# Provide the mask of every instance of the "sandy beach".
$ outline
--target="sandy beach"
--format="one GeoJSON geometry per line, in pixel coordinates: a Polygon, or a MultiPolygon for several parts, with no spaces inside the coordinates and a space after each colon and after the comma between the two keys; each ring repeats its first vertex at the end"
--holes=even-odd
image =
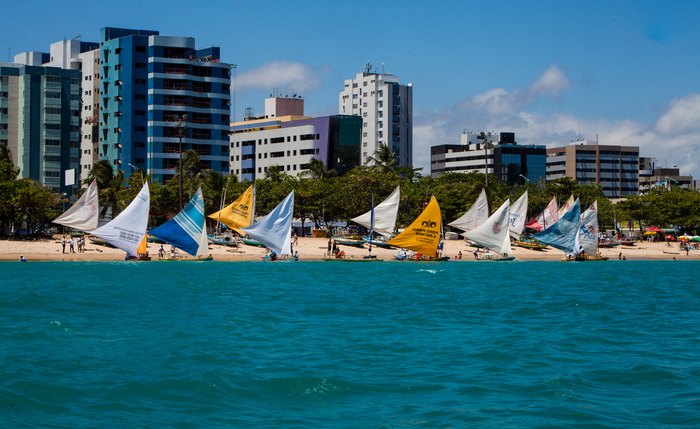
{"type": "MultiPolygon", "coordinates": [[[[124,259],[125,252],[117,249],[87,242],[85,251],[81,253],[70,253],[66,244],[66,253],[62,252],[61,235],[56,235],[52,238],[32,241],[10,240],[0,240],[0,260],[17,261],[21,255],[31,261],[115,261],[124,259]]],[[[639,242],[633,246],[619,246],[608,249],[600,249],[602,255],[618,261],[620,254],[629,260],[700,260],[700,250],[691,250],[688,256],[685,251],[680,249],[678,243],[664,243],[639,242]]],[[[237,248],[210,244],[210,249],[215,260],[220,261],[244,261],[259,260],[266,253],[264,248],[242,245],[237,248]]],[[[299,260],[322,260],[326,255],[329,240],[321,238],[300,237],[294,249],[299,252],[299,260]]],[[[551,247],[543,251],[537,251],[514,247],[512,254],[518,260],[559,260],[565,255],[561,252],[551,247]]],[[[445,253],[453,261],[476,261],[471,253],[474,249],[461,240],[447,240],[444,245],[445,253]],[[457,259],[461,250],[462,258],[457,259]]],[[[368,254],[368,249],[349,246],[339,246],[346,254],[346,258],[361,258],[368,254]]],[[[374,246],[371,253],[387,261],[393,261],[396,250],[379,248],[374,246]]],[[[161,244],[149,243],[149,253],[153,260],[158,260],[158,250],[161,244]]],[[[179,252],[184,260],[193,259],[183,252],[179,252]]],[[[165,245],[166,252],[170,249],[170,245],[165,245]]]]}

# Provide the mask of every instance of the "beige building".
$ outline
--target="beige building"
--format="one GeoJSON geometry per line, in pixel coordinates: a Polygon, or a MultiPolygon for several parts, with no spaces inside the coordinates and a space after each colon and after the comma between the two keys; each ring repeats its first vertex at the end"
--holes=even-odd
{"type": "Polygon", "coordinates": [[[630,195],[637,195],[639,191],[639,148],[635,146],[624,146],[600,145],[595,141],[578,140],[566,146],[547,149],[546,172],[547,181],[555,180],[559,178],[568,177],[580,184],[599,184],[607,198],[618,198],[630,195]]]}

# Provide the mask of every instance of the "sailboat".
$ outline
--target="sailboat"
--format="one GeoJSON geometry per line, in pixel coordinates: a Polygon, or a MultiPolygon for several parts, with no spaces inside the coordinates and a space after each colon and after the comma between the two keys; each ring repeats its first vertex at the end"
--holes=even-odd
{"type": "MultiPolygon", "coordinates": [[[[388,197],[375,207],[373,207],[367,212],[350,220],[372,230],[370,234],[363,240],[371,245],[382,247],[390,247],[385,240],[391,237],[395,229],[395,224],[398,212],[400,199],[400,186],[397,186],[388,197]],[[381,235],[384,239],[377,239],[377,234],[381,235]]],[[[337,241],[341,244],[344,243],[337,241]]]]}
{"type": "Polygon", "coordinates": [[[588,261],[599,260],[608,260],[608,258],[601,255],[599,251],[599,233],[597,211],[597,201],[593,201],[595,202],[585,211],[581,215],[580,227],[577,236],[577,241],[576,246],[580,251],[575,260],[584,260],[588,261]]]}
{"type": "Polygon", "coordinates": [[[516,259],[510,255],[511,251],[509,227],[508,229],[510,214],[510,201],[508,198],[486,221],[476,228],[464,234],[470,240],[482,246],[486,251],[482,253],[478,253],[478,248],[474,255],[479,260],[506,261],[516,259]]]}
{"type": "MultiPolygon", "coordinates": [[[[380,262],[384,260],[372,255],[372,245],[377,242],[371,239],[375,230],[375,209],[374,204],[373,195],[370,191],[370,201],[369,222],[366,224],[369,229],[369,235],[370,239],[368,240],[369,246],[369,254],[361,258],[355,258],[353,257],[347,258],[343,251],[338,252],[334,257],[324,257],[325,261],[359,262],[380,262]]],[[[360,219],[363,223],[360,224],[364,225],[364,219],[360,219]]],[[[353,220],[359,223],[356,219],[360,218],[360,217],[353,219],[353,220]]],[[[398,190],[398,186],[395,191],[396,193],[398,190]]]]}
{"type": "Polygon", "coordinates": [[[570,207],[574,204],[575,200],[573,193],[564,204],[559,208],[558,213],[557,219],[562,217],[565,212],[569,210],[570,207]]]}
{"type": "Polygon", "coordinates": [[[291,235],[292,221],[294,206],[294,191],[291,191],[271,212],[249,227],[243,228],[243,232],[247,234],[267,247],[270,251],[267,259],[274,261],[280,256],[291,254],[291,235]]]}
{"type": "Polygon", "coordinates": [[[571,259],[578,252],[577,245],[577,237],[580,225],[580,205],[578,197],[569,210],[564,213],[562,217],[549,227],[534,235],[537,240],[563,251],[566,255],[566,259],[571,259]]]}
{"type": "Polygon", "coordinates": [[[437,201],[433,195],[430,200],[419,216],[407,227],[400,234],[388,241],[388,244],[396,247],[413,251],[415,255],[403,257],[404,253],[397,254],[396,258],[400,260],[425,261],[445,261],[449,260],[449,256],[441,256],[438,250],[440,244],[442,228],[442,222],[440,208],[437,201]]]}
{"type": "Polygon", "coordinates": [[[91,184],[79,199],[66,211],[54,220],[53,222],[64,226],[82,231],[92,231],[98,227],[99,210],[98,195],[98,189],[96,180],[93,180],[91,184]]]}
{"type": "Polygon", "coordinates": [[[528,191],[526,190],[514,203],[510,205],[509,224],[509,230],[510,236],[516,240],[520,239],[524,230],[526,220],[528,204],[528,191]]]}
{"type": "Polygon", "coordinates": [[[178,248],[195,257],[196,260],[209,260],[213,259],[208,248],[208,242],[205,223],[203,197],[201,187],[195,193],[183,210],[174,217],[165,223],[151,230],[150,234],[178,248]]]}
{"type": "MultiPolygon", "coordinates": [[[[559,219],[558,212],[559,211],[556,196],[554,196],[538,217],[530,220],[525,226],[527,229],[539,232],[552,225],[559,219]]],[[[544,250],[548,246],[536,240],[521,237],[515,240],[514,245],[531,250],[544,250]]]]}
{"type": "MultiPolygon", "coordinates": [[[[245,234],[242,229],[249,226],[253,223],[253,219],[255,206],[255,190],[254,185],[251,185],[232,203],[218,211],[208,216],[210,218],[218,222],[235,231],[243,237],[245,234]]],[[[227,234],[223,236],[214,235],[208,238],[212,243],[222,245],[233,246],[237,246],[237,241],[232,237],[227,234]]]]}
{"type": "Polygon", "coordinates": [[[136,197],[129,205],[129,206],[111,221],[104,225],[92,231],[91,234],[101,239],[115,247],[125,251],[127,259],[137,259],[139,246],[146,236],[150,205],[150,194],[148,184],[146,181],[136,197]]]}
{"type": "Polygon", "coordinates": [[[559,218],[558,213],[558,203],[555,195],[543,210],[538,216],[538,217],[530,220],[526,225],[527,228],[538,232],[542,231],[556,222],[559,218]]]}
{"type": "Polygon", "coordinates": [[[480,225],[488,219],[489,213],[488,203],[485,189],[482,189],[476,201],[462,216],[447,225],[460,229],[463,233],[472,230],[480,225]]]}

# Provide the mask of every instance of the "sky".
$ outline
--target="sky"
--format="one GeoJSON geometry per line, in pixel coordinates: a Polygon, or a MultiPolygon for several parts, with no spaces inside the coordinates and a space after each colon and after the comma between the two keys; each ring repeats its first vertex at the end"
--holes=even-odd
{"type": "Polygon", "coordinates": [[[519,144],[565,145],[577,139],[597,140],[599,144],[640,146],[640,156],[656,157],[656,166],[680,167],[680,172],[700,179],[700,24],[700,2],[683,0],[497,1],[452,0],[437,2],[407,0],[390,2],[358,0],[350,2],[320,1],[172,1],[167,2],[122,0],[111,4],[78,0],[60,4],[33,0],[3,4],[3,24],[0,28],[0,61],[6,61],[17,53],[30,50],[47,51],[51,42],[78,37],[85,41],[99,41],[99,29],[106,26],[155,30],[164,35],[195,37],[197,48],[220,46],[222,61],[235,64],[232,118],[240,120],[248,106],[257,114],[264,114],[264,99],[274,92],[303,95],[307,116],[338,114],[338,95],[346,79],[351,79],[368,63],[413,85],[414,141],[414,165],[428,175],[431,145],[459,143],[462,131],[515,132],[519,144]]]}

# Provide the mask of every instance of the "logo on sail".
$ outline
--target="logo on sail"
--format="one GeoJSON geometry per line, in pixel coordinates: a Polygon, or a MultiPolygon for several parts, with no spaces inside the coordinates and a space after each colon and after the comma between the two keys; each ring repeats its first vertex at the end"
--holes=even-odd
{"type": "Polygon", "coordinates": [[[494,234],[498,234],[501,230],[502,225],[501,222],[494,222],[493,227],[492,225],[492,230],[494,234]]]}
{"type": "Polygon", "coordinates": [[[421,225],[424,227],[429,228],[435,228],[437,225],[438,224],[434,221],[428,220],[424,220],[426,221],[422,221],[421,225]]]}

